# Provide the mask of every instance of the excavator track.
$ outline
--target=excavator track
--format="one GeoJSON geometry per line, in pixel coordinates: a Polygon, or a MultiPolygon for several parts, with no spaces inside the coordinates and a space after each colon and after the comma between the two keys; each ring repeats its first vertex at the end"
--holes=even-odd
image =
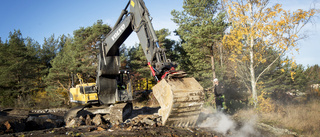
{"type": "Polygon", "coordinates": [[[126,103],[118,103],[111,105],[93,105],[77,106],[73,108],[70,109],[64,116],[64,121],[66,125],[66,127],[70,127],[74,125],[74,118],[78,118],[81,116],[85,118],[88,115],[105,114],[103,115],[108,114],[110,118],[110,122],[113,123],[119,122],[123,122],[127,119],[128,119],[132,112],[133,108],[131,101],[126,103]]]}
{"type": "Polygon", "coordinates": [[[162,115],[162,124],[164,125],[176,127],[194,127],[198,119],[203,103],[204,98],[203,87],[193,78],[171,78],[169,79],[163,79],[157,84],[153,87],[153,93],[155,97],[158,101],[161,107],[161,108],[158,112],[161,117],[162,115]]]}

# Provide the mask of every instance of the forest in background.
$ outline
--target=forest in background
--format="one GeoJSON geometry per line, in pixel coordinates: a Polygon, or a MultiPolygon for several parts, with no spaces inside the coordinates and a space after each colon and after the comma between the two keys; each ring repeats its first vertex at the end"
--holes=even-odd
{"type": "MultiPolygon", "coordinates": [[[[249,25],[235,24],[236,20],[241,21],[245,24],[250,24],[250,22],[245,22],[239,11],[237,11],[237,6],[228,8],[236,10],[220,9],[222,5],[228,7],[228,1],[204,1],[199,3],[192,0],[186,0],[183,7],[183,11],[172,11],[173,20],[179,27],[174,33],[180,37],[180,41],[171,40],[166,37],[172,35],[167,28],[156,31],[161,47],[167,49],[167,57],[180,65],[176,69],[186,71],[191,77],[195,77],[205,89],[206,96],[205,101],[207,106],[214,105],[213,84],[213,78],[218,78],[223,84],[225,88],[226,104],[230,112],[246,107],[254,106],[261,110],[270,110],[270,101],[284,104],[307,101],[320,95],[319,88],[311,88],[320,82],[320,70],[319,65],[309,66],[304,66],[297,64],[282,51],[292,47],[287,45],[294,45],[297,39],[293,37],[287,37],[292,33],[281,36],[286,38],[284,49],[269,44],[280,43],[284,41],[266,41],[265,38],[280,37],[278,32],[274,32],[274,35],[263,36],[257,32],[239,34],[239,31],[246,32],[252,30],[253,24],[249,25]],[[259,78],[252,84],[252,72],[259,78]],[[303,95],[303,99],[297,100],[291,96],[303,95]],[[252,85],[256,88],[257,101],[253,96],[255,90],[252,85]],[[250,53],[255,53],[253,59],[251,64],[250,53]],[[255,69],[250,70],[251,66],[255,69]]],[[[0,107],[35,108],[59,107],[69,105],[68,90],[72,85],[72,75],[80,73],[85,82],[95,82],[96,73],[98,46],[112,28],[99,20],[92,25],[74,30],[73,35],[52,36],[44,39],[43,45],[28,37],[24,37],[20,30],[13,30],[7,39],[0,39],[0,107]]],[[[137,44],[135,45],[125,45],[120,47],[121,59],[121,69],[129,70],[134,75],[135,81],[146,79],[152,79],[142,48],[137,44]]],[[[266,33],[263,29],[269,30],[266,22],[274,22],[270,19],[277,19],[275,25],[271,30],[288,31],[300,26],[292,26],[292,28],[285,28],[283,23],[288,24],[308,23],[308,19],[313,16],[312,11],[302,11],[290,14],[285,21],[277,18],[278,13],[280,17],[283,11],[279,5],[273,5],[268,7],[264,7],[266,16],[263,23],[256,25],[257,29],[261,28],[261,32],[266,33]]],[[[246,3],[256,7],[252,10],[259,9],[259,6],[267,6],[257,2],[250,1],[246,3]]]]}

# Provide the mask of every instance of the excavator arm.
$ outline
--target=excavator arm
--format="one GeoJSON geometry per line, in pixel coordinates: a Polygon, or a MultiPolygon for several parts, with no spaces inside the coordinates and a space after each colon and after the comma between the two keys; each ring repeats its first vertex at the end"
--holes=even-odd
{"type": "Polygon", "coordinates": [[[132,32],[136,33],[139,39],[145,55],[147,59],[149,67],[153,75],[158,82],[153,88],[153,92],[161,107],[159,113],[162,117],[162,121],[164,125],[181,126],[194,126],[200,112],[203,101],[203,89],[199,83],[193,78],[184,78],[184,73],[173,70],[177,66],[166,58],[165,49],[160,48],[154,29],[151,22],[150,15],[143,0],[129,0],[129,1],[121,13],[112,30],[103,41],[100,47],[99,63],[97,71],[97,81],[96,81],[98,92],[98,96],[100,104],[114,104],[123,101],[117,97],[117,80],[116,80],[119,70],[119,48],[132,32]],[[127,10],[130,6],[130,11],[127,10]]]}
{"type": "Polygon", "coordinates": [[[150,15],[143,1],[141,0],[130,0],[118,19],[114,27],[102,44],[101,51],[103,60],[105,65],[107,64],[106,57],[111,56],[119,56],[119,48],[127,38],[132,32],[136,32],[148,62],[152,66],[156,79],[160,80],[159,76],[177,65],[173,63],[166,59],[165,49],[160,48],[158,41],[158,39],[156,35],[150,19],[150,15]],[[127,9],[130,4],[130,13],[127,9]]]}
{"type": "Polygon", "coordinates": [[[116,23],[111,31],[103,41],[100,48],[99,62],[99,66],[97,72],[97,85],[99,93],[99,99],[102,104],[112,104],[118,101],[115,95],[116,83],[116,76],[119,71],[119,48],[132,32],[136,32],[148,62],[148,65],[153,75],[157,81],[161,80],[161,77],[176,66],[175,64],[166,59],[165,49],[160,48],[157,38],[150,19],[150,15],[143,1],[141,0],[130,0],[126,6],[121,13],[116,23]],[[130,12],[127,11],[130,5],[130,12]]]}

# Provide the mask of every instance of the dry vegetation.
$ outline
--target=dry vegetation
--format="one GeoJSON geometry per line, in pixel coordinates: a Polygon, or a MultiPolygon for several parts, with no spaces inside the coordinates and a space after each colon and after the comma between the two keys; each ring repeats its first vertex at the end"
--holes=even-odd
{"type": "Polygon", "coordinates": [[[242,120],[246,120],[251,119],[253,115],[255,115],[259,117],[258,122],[266,124],[275,127],[283,129],[288,129],[289,131],[297,133],[298,136],[320,136],[320,100],[318,99],[313,99],[305,103],[292,104],[288,105],[281,105],[279,110],[279,105],[277,110],[268,112],[258,112],[251,109],[249,110],[241,110],[237,112],[234,116],[235,119],[242,120]]]}
{"type": "Polygon", "coordinates": [[[299,135],[314,136],[320,136],[320,101],[318,100],[312,100],[312,101],[302,104],[297,104],[284,106],[281,112],[274,112],[264,113],[260,114],[260,121],[264,122],[264,123],[273,125],[278,127],[285,128],[298,133],[299,135]]]}

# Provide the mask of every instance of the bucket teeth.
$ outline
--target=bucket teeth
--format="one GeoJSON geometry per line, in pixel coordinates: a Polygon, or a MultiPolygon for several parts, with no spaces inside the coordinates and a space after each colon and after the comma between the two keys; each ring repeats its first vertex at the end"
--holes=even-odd
{"type": "Polygon", "coordinates": [[[165,125],[177,127],[191,127],[195,126],[195,124],[199,116],[203,102],[203,89],[201,85],[193,78],[177,78],[175,79],[165,79],[161,80],[158,84],[153,87],[153,93],[155,97],[158,101],[161,107],[159,111],[159,115],[162,116],[162,124],[165,125]]]}

